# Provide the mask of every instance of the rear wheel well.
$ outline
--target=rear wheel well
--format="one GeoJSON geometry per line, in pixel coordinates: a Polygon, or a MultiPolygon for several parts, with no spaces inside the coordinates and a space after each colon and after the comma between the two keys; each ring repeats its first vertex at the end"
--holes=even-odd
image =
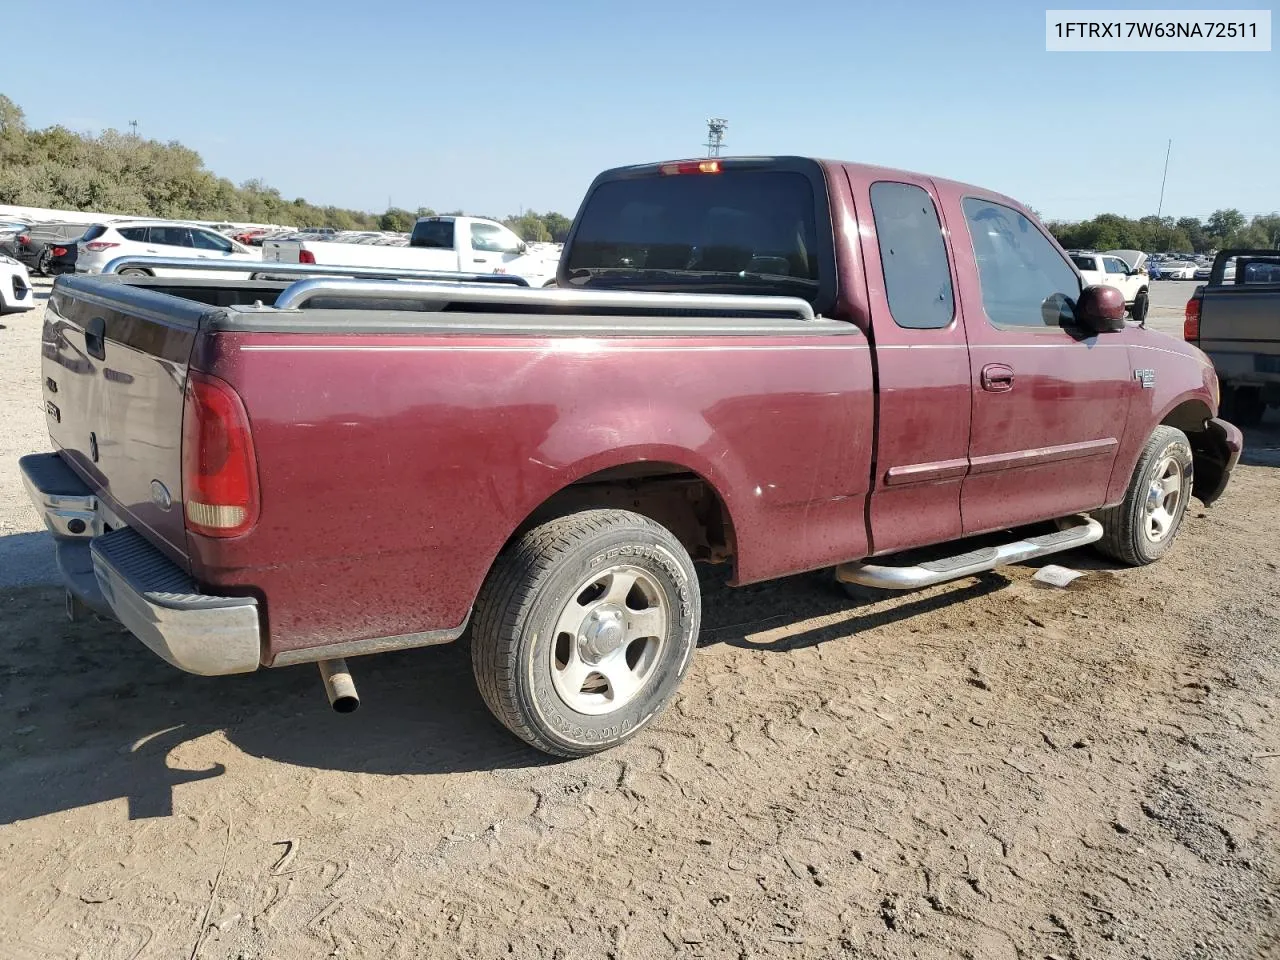
{"type": "Polygon", "coordinates": [[[695,561],[718,563],[730,561],[737,549],[730,516],[718,491],[702,477],[684,467],[672,463],[644,462],[609,468],[584,477],[554,494],[532,512],[512,535],[511,543],[527,530],[556,517],[596,508],[626,509],[645,516],[663,525],[677,538],[695,561]]]}

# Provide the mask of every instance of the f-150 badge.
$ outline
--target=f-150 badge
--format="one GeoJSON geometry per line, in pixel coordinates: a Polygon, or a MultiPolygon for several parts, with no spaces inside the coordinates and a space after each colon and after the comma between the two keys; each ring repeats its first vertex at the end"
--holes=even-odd
{"type": "Polygon", "coordinates": [[[1155,389],[1156,373],[1155,369],[1145,368],[1143,369],[1135,369],[1133,372],[1134,379],[1139,381],[1143,389],[1155,389]]]}

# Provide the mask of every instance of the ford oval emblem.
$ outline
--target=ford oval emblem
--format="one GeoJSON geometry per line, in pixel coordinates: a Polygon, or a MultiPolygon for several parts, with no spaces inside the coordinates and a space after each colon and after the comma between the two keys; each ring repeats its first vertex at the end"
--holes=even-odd
{"type": "Polygon", "coordinates": [[[152,501],[163,510],[168,510],[172,504],[172,500],[170,492],[164,484],[158,480],[153,480],[150,485],[152,501]]]}

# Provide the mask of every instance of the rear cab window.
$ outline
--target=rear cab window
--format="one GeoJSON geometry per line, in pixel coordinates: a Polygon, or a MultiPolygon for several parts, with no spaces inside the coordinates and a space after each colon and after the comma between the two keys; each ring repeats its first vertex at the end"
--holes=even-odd
{"type": "Polygon", "coordinates": [[[890,315],[899,327],[914,329],[941,329],[951,324],[955,310],[951,271],[938,212],[928,192],[916,185],[882,180],[873,184],[869,191],[890,315]]]}
{"type": "Polygon", "coordinates": [[[728,161],[713,163],[690,162],[612,172],[596,182],[583,207],[570,238],[562,271],[569,285],[597,289],[638,289],[798,296],[809,301],[820,313],[834,303],[835,273],[827,192],[821,168],[811,161],[728,161]],[[694,172],[661,172],[688,168],[694,172]]]}
{"type": "Polygon", "coordinates": [[[422,220],[415,223],[410,239],[410,246],[415,247],[453,250],[455,246],[455,231],[454,220],[422,220]]]}

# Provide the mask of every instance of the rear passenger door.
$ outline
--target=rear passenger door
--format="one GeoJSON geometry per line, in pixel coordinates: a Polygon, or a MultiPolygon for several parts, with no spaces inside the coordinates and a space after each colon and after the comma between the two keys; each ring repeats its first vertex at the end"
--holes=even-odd
{"type": "Polygon", "coordinates": [[[966,535],[1062,516],[1103,506],[1135,386],[1124,333],[1086,335],[1075,328],[1073,308],[1081,291],[1079,278],[1059,250],[1030,218],[994,198],[958,195],[948,201],[945,214],[951,224],[972,367],[972,427],[969,474],[964,483],[961,508],[966,535]]]}
{"type": "Polygon", "coordinates": [[[967,462],[970,426],[970,360],[955,294],[955,280],[933,186],[927,179],[895,174],[895,179],[853,182],[857,174],[849,172],[857,206],[878,369],[876,475],[869,509],[872,552],[883,553],[958,537],[962,531],[960,499],[967,462]]]}

